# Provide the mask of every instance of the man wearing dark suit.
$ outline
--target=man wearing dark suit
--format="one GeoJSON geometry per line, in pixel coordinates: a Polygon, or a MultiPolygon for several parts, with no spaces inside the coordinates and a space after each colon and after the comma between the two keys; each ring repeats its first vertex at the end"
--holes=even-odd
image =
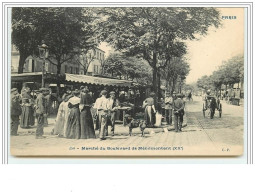
{"type": "Polygon", "coordinates": [[[47,96],[48,90],[45,88],[41,88],[40,91],[42,93],[38,94],[35,104],[36,113],[37,123],[36,135],[36,139],[40,139],[45,137],[43,137],[44,131],[43,133],[44,123],[44,117],[46,117],[47,109],[47,100],[45,98],[46,94],[47,96]]]}
{"type": "Polygon", "coordinates": [[[182,95],[183,94],[177,94],[177,98],[178,99],[174,100],[173,104],[174,116],[175,130],[176,132],[180,132],[182,131],[182,127],[184,111],[185,104],[183,100],[181,99],[182,95]]]}
{"type": "Polygon", "coordinates": [[[19,116],[20,116],[22,111],[20,103],[21,103],[21,97],[18,92],[17,88],[13,88],[11,91],[11,122],[11,134],[12,136],[16,136],[19,134],[17,134],[19,122],[19,116]]]}

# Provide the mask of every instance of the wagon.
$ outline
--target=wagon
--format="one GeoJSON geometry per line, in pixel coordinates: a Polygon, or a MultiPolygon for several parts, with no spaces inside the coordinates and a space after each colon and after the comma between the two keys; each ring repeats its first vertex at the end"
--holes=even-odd
{"type": "Polygon", "coordinates": [[[215,114],[215,110],[217,109],[219,113],[219,118],[221,118],[222,114],[222,104],[220,103],[220,99],[218,99],[214,96],[207,96],[203,104],[203,110],[202,108],[204,119],[206,116],[206,111],[209,110],[208,114],[212,120],[215,114]]]}

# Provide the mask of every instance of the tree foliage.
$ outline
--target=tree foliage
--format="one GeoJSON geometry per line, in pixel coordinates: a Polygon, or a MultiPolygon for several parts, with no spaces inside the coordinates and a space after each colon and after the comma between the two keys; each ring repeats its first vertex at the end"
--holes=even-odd
{"type": "Polygon", "coordinates": [[[218,70],[214,71],[211,76],[204,76],[199,79],[198,78],[197,85],[198,87],[204,89],[208,90],[206,89],[220,90],[222,85],[222,84],[227,85],[232,85],[235,83],[243,82],[244,80],[244,57],[241,55],[237,55],[239,56],[235,56],[227,61],[224,61],[218,70]]]}
{"type": "Polygon", "coordinates": [[[205,35],[207,32],[209,27],[212,26],[218,27],[220,25],[219,20],[219,12],[214,8],[175,8],[167,7],[163,8],[155,7],[132,7],[130,8],[105,8],[100,10],[100,13],[104,15],[104,19],[100,25],[102,38],[113,45],[116,49],[131,55],[141,57],[147,61],[152,68],[153,72],[153,86],[156,91],[156,77],[158,70],[160,57],[164,61],[165,65],[173,57],[181,57],[186,51],[185,46],[180,40],[195,39],[197,35],[205,35]]]}
{"type": "Polygon", "coordinates": [[[150,67],[147,62],[141,59],[139,59],[135,57],[130,57],[123,54],[119,52],[114,52],[116,53],[111,53],[107,59],[106,60],[104,64],[105,71],[104,72],[109,74],[113,77],[117,77],[121,79],[133,80],[141,84],[147,84],[151,83],[152,76],[151,74],[150,67]]]}
{"type": "MultiPolygon", "coordinates": [[[[93,13],[90,9],[86,9],[73,7],[70,8],[66,7],[37,7],[35,8],[13,8],[12,21],[12,37],[13,43],[19,51],[20,55],[26,57],[34,53],[38,53],[37,48],[41,43],[43,39],[49,47],[50,55],[48,60],[53,64],[57,66],[58,74],[60,74],[61,66],[64,62],[72,59],[75,55],[79,55],[82,49],[88,50],[94,47],[94,39],[93,41],[94,32],[93,21],[94,17],[93,13]]],[[[24,63],[19,66],[22,71],[24,63]]]]}

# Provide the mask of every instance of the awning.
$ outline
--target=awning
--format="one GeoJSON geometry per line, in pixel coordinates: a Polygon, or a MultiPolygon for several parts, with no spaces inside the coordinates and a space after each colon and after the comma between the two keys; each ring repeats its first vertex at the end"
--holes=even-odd
{"type": "MultiPolygon", "coordinates": [[[[16,74],[11,74],[11,81],[14,82],[42,82],[42,72],[34,72],[30,73],[26,73],[16,74]]],[[[58,81],[64,81],[64,76],[60,76],[55,74],[47,73],[45,73],[44,77],[46,82],[48,83],[53,82],[51,83],[56,83],[58,81]]]]}
{"type": "Polygon", "coordinates": [[[85,75],[67,74],[66,75],[66,81],[76,82],[80,83],[91,84],[100,85],[113,86],[130,87],[132,86],[133,81],[123,80],[115,79],[105,78],[89,76],[85,75]]]}

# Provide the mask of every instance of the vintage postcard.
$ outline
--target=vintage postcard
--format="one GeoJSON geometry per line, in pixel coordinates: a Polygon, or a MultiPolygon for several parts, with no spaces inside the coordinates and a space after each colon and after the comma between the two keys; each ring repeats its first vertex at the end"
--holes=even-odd
{"type": "Polygon", "coordinates": [[[10,74],[9,122],[10,152],[12,156],[49,157],[70,156],[83,157],[176,157],[193,156],[206,157],[211,156],[224,157],[228,156],[235,157],[244,155],[245,114],[246,82],[246,58],[247,28],[246,7],[178,7],[169,5],[150,7],[146,6],[106,7],[13,7],[8,9],[10,27],[7,32],[11,35],[10,74]]]}

